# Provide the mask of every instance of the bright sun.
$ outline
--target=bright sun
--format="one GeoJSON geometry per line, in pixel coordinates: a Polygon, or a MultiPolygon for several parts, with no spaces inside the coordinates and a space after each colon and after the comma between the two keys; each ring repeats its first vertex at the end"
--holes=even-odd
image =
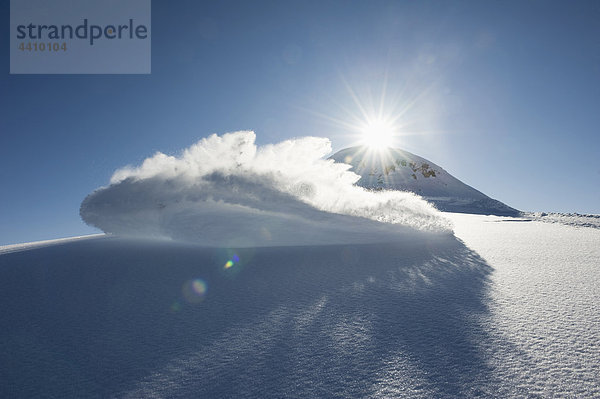
{"type": "Polygon", "coordinates": [[[370,121],[361,129],[362,133],[362,143],[367,146],[376,149],[382,149],[391,146],[393,139],[394,130],[391,125],[380,119],[370,121]]]}

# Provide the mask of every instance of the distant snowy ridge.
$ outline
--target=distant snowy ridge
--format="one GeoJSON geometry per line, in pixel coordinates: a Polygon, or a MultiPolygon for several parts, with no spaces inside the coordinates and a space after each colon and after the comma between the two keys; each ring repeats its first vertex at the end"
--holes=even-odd
{"type": "Polygon", "coordinates": [[[324,138],[306,137],[258,147],[253,132],[243,131],[205,138],[185,150],[178,157],[159,153],[147,159],[138,167],[125,167],[115,172],[109,186],[98,189],[83,200],[80,211],[83,221],[108,233],[120,235],[164,238],[197,243],[202,245],[246,247],[265,246],[392,242],[419,231],[451,233],[451,224],[434,207],[413,193],[395,191],[374,192],[355,185],[360,176],[348,171],[349,167],[323,158],[331,152],[330,141],[324,138]]]}
{"type": "Polygon", "coordinates": [[[522,216],[533,220],[551,223],[559,223],[561,224],[579,227],[588,227],[600,229],[600,215],[590,214],[566,213],[557,213],[535,212],[523,212],[522,216]]]}
{"type": "Polygon", "coordinates": [[[351,171],[361,176],[357,184],[368,189],[409,191],[421,196],[442,211],[481,214],[492,214],[502,216],[518,216],[521,212],[497,200],[491,198],[457,179],[435,163],[406,151],[399,149],[388,149],[379,151],[371,150],[366,147],[352,147],[338,152],[329,158],[337,162],[351,165],[351,171]]]}

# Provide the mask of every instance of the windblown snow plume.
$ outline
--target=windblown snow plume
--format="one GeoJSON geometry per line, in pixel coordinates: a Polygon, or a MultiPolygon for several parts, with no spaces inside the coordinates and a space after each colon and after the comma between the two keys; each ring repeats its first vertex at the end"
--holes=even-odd
{"type": "Polygon", "coordinates": [[[241,131],[203,139],[187,149],[178,157],[158,153],[147,159],[138,168],[128,167],[115,171],[110,184],[91,193],[82,203],[80,213],[84,221],[109,233],[142,237],[157,237],[218,246],[257,246],[389,242],[417,231],[450,232],[450,224],[428,203],[412,193],[394,191],[372,192],[353,185],[360,177],[349,171],[350,166],[322,158],[332,150],[328,139],[310,137],[297,139],[257,148],[253,131],[241,131]]]}

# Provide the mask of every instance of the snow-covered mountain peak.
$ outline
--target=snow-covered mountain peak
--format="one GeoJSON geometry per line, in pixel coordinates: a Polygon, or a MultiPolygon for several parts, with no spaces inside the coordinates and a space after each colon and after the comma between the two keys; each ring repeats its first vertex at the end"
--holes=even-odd
{"type": "Polygon", "coordinates": [[[454,177],[440,166],[426,159],[404,150],[391,148],[380,150],[373,150],[364,146],[346,148],[330,157],[337,162],[349,164],[353,172],[361,176],[357,184],[366,188],[380,190],[393,190],[410,191],[422,196],[437,206],[439,210],[467,213],[490,214],[513,216],[518,215],[519,211],[491,198],[454,177]]]}

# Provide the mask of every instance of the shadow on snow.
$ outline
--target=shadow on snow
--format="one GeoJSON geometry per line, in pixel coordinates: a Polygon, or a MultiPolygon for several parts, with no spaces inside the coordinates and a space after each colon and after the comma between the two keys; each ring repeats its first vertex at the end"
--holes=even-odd
{"type": "Polygon", "coordinates": [[[0,256],[0,318],[3,328],[1,349],[10,360],[0,365],[3,397],[25,396],[240,397],[401,397],[430,396],[459,397],[489,394],[490,371],[480,346],[487,338],[481,321],[487,316],[488,287],[491,267],[453,236],[418,233],[411,242],[370,245],[255,248],[238,250],[202,248],[166,242],[134,241],[112,238],[95,239],[0,256]],[[190,283],[201,278],[208,288],[203,298],[201,288],[190,283]],[[233,266],[223,267],[231,259],[233,266]]]}

